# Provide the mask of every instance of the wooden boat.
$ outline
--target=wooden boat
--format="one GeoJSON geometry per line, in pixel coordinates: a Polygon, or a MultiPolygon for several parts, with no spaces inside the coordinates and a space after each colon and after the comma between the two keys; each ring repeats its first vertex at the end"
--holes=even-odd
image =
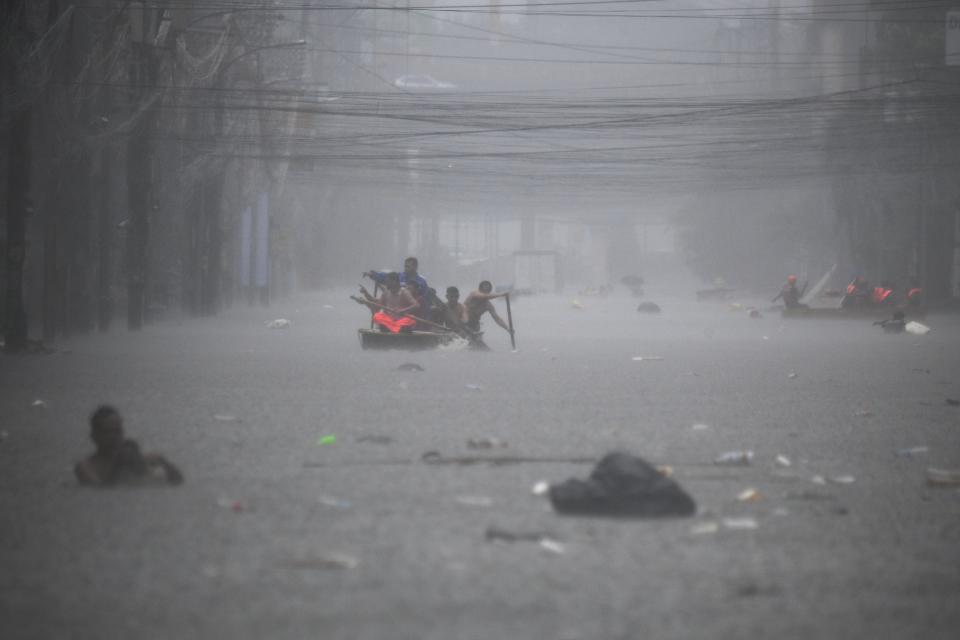
{"type": "Polygon", "coordinates": [[[361,346],[364,350],[372,349],[377,350],[388,350],[395,349],[412,351],[432,349],[451,342],[458,337],[452,333],[421,331],[416,331],[395,333],[366,329],[358,329],[361,346]]]}
{"type": "Polygon", "coordinates": [[[906,319],[921,319],[926,317],[926,310],[922,308],[890,308],[860,307],[846,308],[838,307],[834,308],[828,307],[809,307],[805,308],[782,309],[782,318],[839,318],[879,320],[890,318],[894,312],[898,310],[903,311],[906,319]]]}

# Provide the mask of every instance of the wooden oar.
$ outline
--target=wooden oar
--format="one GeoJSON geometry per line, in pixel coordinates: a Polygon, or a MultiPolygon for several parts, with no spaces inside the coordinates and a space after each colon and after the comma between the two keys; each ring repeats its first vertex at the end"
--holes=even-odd
{"type": "MultiPolygon", "coordinates": [[[[373,297],[376,298],[378,294],[379,288],[379,283],[375,281],[374,284],[374,290],[373,297]]],[[[375,324],[372,314],[371,316],[370,325],[370,329],[373,330],[375,326],[375,324]]]]}
{"type": "Polygon", "coordinates": [[[510,333],[512,348],[514,350],[516,350],[516,346],[512,316],[509,292],[504,296],[505,298],[508,318],[508,324],[510,333]]]}

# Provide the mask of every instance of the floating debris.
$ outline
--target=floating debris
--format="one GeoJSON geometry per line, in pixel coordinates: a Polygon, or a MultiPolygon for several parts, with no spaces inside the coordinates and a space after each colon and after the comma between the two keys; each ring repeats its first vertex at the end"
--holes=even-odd
{"type": "Polygon", "coordinates": [[[735,530],[754,530],[758,528],[758,523],[756,519],[751,517],[740,517],[738,518],[724,518],[722,521],[723,526],[728,529],[735,530]]]}
{"type": "Polygon", "coordinates": [[[929,448],[926,446],[913,446],[915,447],[904,448],[900,449],[895,452],[898,457],[912,457],[918,455],[925,454],[929,452],[929,448]]]}
{"type": "Polygon", "coordinates": [[[360,563],[355,557],[337,553],[330,553],[291,561],[286,563],[289,568],[300,570],[348,570],[356,568],[360,563]]]}
{"type": "Polygon", "coordinates": [[[349,509],[352,505],[349,501],[334,497],[332,496],[320,495],[317,500],[321,506],[331,507],[341,509],[349,509]]]}
{"type": "Polygon", "coordinates": [[[543,549],[551,553],[558,555],[563,555],[566,550],[563,544],[550,538],[544,538],[539,541],[539,546],[543,549]]]}
{"type": "Polygon", "coordinates": [[[472,384],[466,384],[465,387],[467,390],[476,391],[482,391],[483,387],[480,385],[470,383],[472,384]]]}
{"type": "Polygon", "coordinates": [[[468,506],[485,507],[493,506],[493,499],[485,496],[459,496],[455,499],[457,503],[468,506]]]}
{"type": "Polygon", "coordinates": [[[693,431],[702,431],[711,429],[710,425],[702,423],[697,423],[691,426],[693,431]]]}
{"type": "Polygon", "coordinates": [[[856,481],[855,477],[851,475],[841,475],[839,476],[834,476],[829,478],[829,481],[834,484],[851,484],[856,481]]]}
{"type": "Polygon", "coordinates": [[[316,442],[317,446],[322,446],[335,444],[337,440],[336,435],[332,434],[324,435],[319,437],[316,442]]]}
{"type": "Polygon", "coordinates": [[[743,450],[739,451],[731,451],[722,453],[714,458],[713,463],[720,466],[749,466],[752,462],[754,455],[753,450],[743,450]]]}
{"type": "Polygon", "coordinates": [[[719,523],[713,521],[694,524],[690,529],[690,533],[694,535],[702,535],[713,534],[719,531],[719,523]]]}
{"type": "Polygon", "coordinates": [[[757,490],[753,488],[749,488],[739,493],[736,499],[741,502],[755,502],[760,501],[763,497],[761,493],[757,490]]]}
{"type": "Polygon", "coordinates": [[[270,329],[285,329],[289,328],[292,324],[290,320],[282,318],[278,318],[271,321],[266,322],[266,327],[270,329]]]}
{"type": "Polygon", "coordinates": [[[913,335],[921,336],[925,335],[931,331],[930,327],[915,321],[911,321],[906,323],[904,327],[905,331],[913,335]]]}
{"type": "Polygon", "coordinates": [[[46,408],[47,404],[44,400],[39,399],[35,399],[31,404],[31,407],[36,408],[46,408]]]}
{"type": "Polygon", "coordinates": [[[488,450],[500,448],[508,448],[508,442],[495,438],[478,438],[476,439],[469,439],[467,442],[467,448],[473,450],[488,450]]]}
{"type": "Polygon", "coordinates": [[[631,359],[634,361],[663,361],[665,357],[659,356],[635,356],[631,359]]]}
{"type": "Polygon", "coordinates": [[[540,481],[535,483],[531,491],[533,495],[538,496],[546,496],[549,492],[550,486],[548,482],[544,481],[540,481]]]}
{"type": "Polygon", "coordinates": [[[787,456],[783,455],[777,455],[775,459],[775,464],[779,467],[784,468],[788,468],[792,466],[792,462],[787,456]]]}
{"type": "Polygon", "coordinates": [[[960,486],[960,470],[948,470],[933,468],[927,468],[927,483],[931,486],[960,486]]]}
{"type": "Polygon", "coordinates": [[[417,372],[422,372],[426,370],[420,365],[416,363],[402,363],[397,368],[398,371],[417,372]]]}

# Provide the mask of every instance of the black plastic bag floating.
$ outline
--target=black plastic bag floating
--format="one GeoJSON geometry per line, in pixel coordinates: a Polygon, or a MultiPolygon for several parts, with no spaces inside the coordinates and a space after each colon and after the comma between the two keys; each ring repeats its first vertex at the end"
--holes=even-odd
{"type": "Polygon", "coordinates": [[[597,516],[646,518],[693,515],[696,508],[694,501],[674,480],[665,476],[643,459],[621,452],[606,454],[596,466],[587,480],[570,479],[560,484],[551,486],[549,496],[554,509],[560,514],[597,516]]]}

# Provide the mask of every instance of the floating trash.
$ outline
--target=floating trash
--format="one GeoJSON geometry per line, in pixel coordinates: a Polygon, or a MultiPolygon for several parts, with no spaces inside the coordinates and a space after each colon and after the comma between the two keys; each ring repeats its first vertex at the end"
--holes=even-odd
{"type": "Polygon", "coordinates": [[[332,434],[321,436],[317,439],[316,443],[318,446],[322,446],[335,444],[337,440],[336,435],[332,434]]]}
{"type": "Polygon", "coordinates": [[[488,450],[500,448],[508,448],[508,442],[495,438],[478,438],[476,439],[469,439],[467,442],[467,448],[473,450],[488,450]]]}
{"type": "Polygon", "coordinates": [[[483,496],[459,496],[455,499],[457,503],[468,506],[485,507],[493,506],[493,501],[491,498],[483,496]]]}
{"type": "Polygon", "coordinates": [[[47,404],[44,400],[39,399],[35,399],[31,404],[31,407],[36,408],[46,408],[47,404]]]}
{"type": "Polygon", "coordinates": [[[563,544],[555,540],[548,538],[544,538],[539,541],[539,547],[545,550],[556,555],[563,555],[566,550],[563,544]]]}
{"type": "Polygon", "coordinates": [[[926,473],[928,486],[960,486],[960,470],[948,470],[933,468],[928,468],[926,473]]]}
{"type": "Polygon", "coordinates": [[[760,501],[763,497],[760,492],[753,488],[748,488],[737,495],[737,500],[741,502],[755,502],[760,501]]]}
{"type": "Polygon", "coordinates": [[[751,517],[741,517],[737,518],[724,518],[722,521],[724,528],[735,530],[754,530],[758,528],[758,523],[756,519],[751,517]]]}
{"type": "Polygon", "coordinates": [[[550,486],[548,482],[544,481],[540,481],[534,484],[531,491],[533,495],[538,496],[546,496],[549,492],[550,486]]]}
{"type": "Polygon", "coordinates": [[[821,485],[825,485],[826,484],[826,480],[823,476],[819,475],[815,475],[811,478],[811,482],[815,484],[821,485]]]}
{"type": "Polygon", "coordinates": [[[347,570],[356,568],[360,563],[355,557],[337,553],[331,553],[294,560],[287,563],[288,568],[302,570],[347,570]]]}
{"type": "Polygon", "coordinates": [[[929,448],[926,446],[913,446],[915,447],[904,448],[900,449],[895,452],[898,457],[912,457],[918,455],[925,454],[929,452],[929,448]]]}
{"type": "Polygon", "coordinates": [[[739,451],[731,451],[722,453],[714,458],[713,463],[720,466],[749,466],[752,462],[754,455],[753,450],[743,450],[739,451]]]}
{"type": "Polygon", "coordinates": [[[708,522],[704,522],[693,525],[690,529],[690,533],[694,535],[702,535],[713,534],[719,531],[719,523],[712,521],[708,522]]]}
{"type": "Polygon", "coordinates": [[[787,468],[792,466],[792,462],[787,456],[783,455],[777,455],[775,459],[775,464],[779,467],[783,468],[787,468]]]}
{"type": "Polygon", "coordinates": [[[476,391],[482,391],[483,387],[481,385],[475,384],[466,384],[465,387],[467,390],[476,391]]]}
{"type": "Polygon", "coordinates": [[[331,507],[341,509],[348,509],[352,506],[349,501],[334,497],[332,496],[322,495],[317,498],[318,503],[322,506],[331,507]]]}
{"type": "Polygon", "coordinates": [[[850,475],[842,475],[838,476],[833,476],[829,478],[829,481],[834,484],[839,484],[843,485],[850,484],[854,483],[856,480],[854,476],[850,475]]]}
{"type": "Polygon", "coordinates": [[[222,508],[238,513],[247,511],[250,509],[241,500],[225,497],[217,498],[217,505],[222,508]]]}
{"type": "Polygon", "coordinates": [[[282,318],[278,318],[271,321],[266,322],[266,327],[270,329],[285,329],[289,328],[292,324],[290,320],[282,318]]]}
{"type": "Polygon", "coordinates": [[[665,357],[659,356],[635,356],[631,359],[634,361],[663,361],[665,357]]]}
{"type": "Polygon", "coordinates": [[[693,425],[691,427],[693,431],[702,431],[711,429],[710,425],[702,423],[698,423],[693,425]]]}
{"type": "Polygon", "coordinates": [[[930,327],[918,322],[914,321],[910,321],[904,326],[904,330],[908,333],[914,335],[921,336],[925,335],[931,331],[930,327]]]}

